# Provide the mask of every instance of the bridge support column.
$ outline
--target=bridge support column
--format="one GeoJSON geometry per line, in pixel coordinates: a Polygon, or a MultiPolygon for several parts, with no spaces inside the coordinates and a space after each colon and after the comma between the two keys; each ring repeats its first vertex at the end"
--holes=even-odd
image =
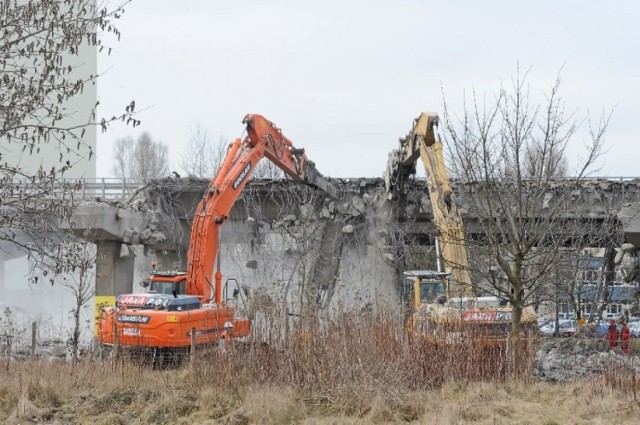
{"type": "Polygon", "coordinates": [[[5,271],[5,260],[3,256],[0,256],[0,293],[3,293],[5,288],[5,278],[6,280],[5,271]]]}
{"type": "Polygon", "coordinates": [[[132,292],[134,275],[134,257],[132,252],[125,256],[121,256],[122,243],[115,241],[100,241],[96,243],[98,257],[96,263],[96,296],[116,296],[132,292]]]}

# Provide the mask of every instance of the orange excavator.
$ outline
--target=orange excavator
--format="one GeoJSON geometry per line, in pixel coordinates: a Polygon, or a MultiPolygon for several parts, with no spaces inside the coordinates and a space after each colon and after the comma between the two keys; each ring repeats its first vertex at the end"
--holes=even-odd
{"type": "Polygon", "coordinates": [[[98,341],[103,344],[126,347],[171,350],[184,349],[193,345],[203,345],[216,343],[224,333],[234,337],[248,336],[250,329],[250,320],[237,318],[235,308],[224,300],[220,256],[220,231],[238,197],[261,159],[266,157],[285,172],[291,179],[316,186],[335,198],[335,187],[317,171],[314,164],[306,156],[303,149],[297,149],[272,122],[259,115],[249,114],[242,120],[246,127],[246,137],[242,140],[237,137],[229,147],[225,159],[198,206],[194,217],[188,254],[188,267],[186,272],[155,272],[156,267],[148,280],[148,293],[120,295],[117,299],[115,307],[108,307],[103,310],[98,329],[98,341]]]}

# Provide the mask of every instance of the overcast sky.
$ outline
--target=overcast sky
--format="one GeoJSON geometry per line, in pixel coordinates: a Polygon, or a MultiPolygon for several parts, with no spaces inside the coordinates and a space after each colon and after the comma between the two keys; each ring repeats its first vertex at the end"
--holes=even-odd
{"type": "Polygon", "coordinates": [[[562,94],[571,110],[597,117],[605,110],[615,109],[607,139],[608,150],[600,176],[639,176],[640,147],[636,123],[640,118],[640,1],[480,1],[354,0],[292,1],[134,0],[118,24],[123,36],[110,56],[99,56],[101,114],[110,115],[120,111],[135,98],[142,125],[138,130],[117,126],[98,138],[98,176],[111,176],[112,145],[116,138],[146,130],[169,146],[173,170],[180,172],[180,161],[191,128],[199,122],[217,140],[221,134],[230,139],[240,136],[245,113],[260,113],[275,123],[297,147],[303,147],[321,172],[332,177],[382,176],[389,151],[409,129],[413,118],[423,111],[442,112],[443,95],[456,113],[465,91],[494,92],[499,85],[515,75],[518,61],[522,69],[531,67],[529,80],[533,94],[542,98],[562,66],[562,94]]]}

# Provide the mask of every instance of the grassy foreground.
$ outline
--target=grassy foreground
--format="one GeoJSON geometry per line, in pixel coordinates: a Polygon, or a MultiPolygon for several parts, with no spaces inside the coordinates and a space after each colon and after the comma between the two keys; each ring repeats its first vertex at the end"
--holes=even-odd
{"type": "Polygon", "coordinates": [[[64,364],[32,364],[24,363],[3,367],[0,373],[0,422],[6,424],[33,423],[72,424],[307,424],[378,424],[389,423],[466,424],[637,424],[640,417],[640,408],[631,395],[612,387],[602,378],[571,384],[525,383],[446,383],[437,389],[408,390],[388,389],[382,381],[377,388],[344,387],[321,392],[303,391],[291,386],[252,383],[245,385],[210,376],[212,382],[206,383],[190,369],[158,371],[127,365],[79,365],[75,368],[64,364]]]}
{"type": "Polygon", "coordinates": [[[396,423],[456,424],[637,424],[640,416],[637,394],[640,387],[634,374],[613,370],[589,381],[566,384],[537,383],[531,374],[536,342],[527,342],[516,381],[505,348],[477,344],[472,335],[461,344],[409,340],[397,314],[380,309],[377,313],[347,312],[319,322],[294,323],[276,313],[266,314],[254,322],[254,339],[243,345],[238,344],[222,357],[215,348],[198,350],[192,361],[177,368],[156,370],[146,361],[117,358],[98,360],[86,358],[78,364],[0,360],[0,423],[109,424],[371,424],[396,423]]]}

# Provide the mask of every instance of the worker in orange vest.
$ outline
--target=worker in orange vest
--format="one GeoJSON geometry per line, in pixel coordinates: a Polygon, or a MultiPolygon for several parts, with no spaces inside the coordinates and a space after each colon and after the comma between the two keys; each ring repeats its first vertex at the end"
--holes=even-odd
{"type": "Polygon", "coordinates": [[[618,339],[619,335],[617,326],[616,321],[612,319],[610,322],[607,332],[607,337],[609,345],[609,350],[616,348],[618,344],[618,339]]]}
{"type": "Polygon", "coordinates": [[[620,341],[621,348],[624,353],[628,353],[629,350],[630,332],[626,321],[622,321],[622,325],[620,341]]]}

